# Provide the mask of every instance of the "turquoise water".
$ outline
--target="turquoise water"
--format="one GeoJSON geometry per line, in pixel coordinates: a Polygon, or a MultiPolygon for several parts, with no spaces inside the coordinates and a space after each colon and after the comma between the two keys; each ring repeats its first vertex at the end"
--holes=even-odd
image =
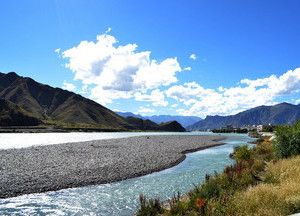
{"type": "Polygon", "coordinates": [[[20,215],[108,215],[132,215],[135,211],[139,204],[138,198],[142,193],[149,197],[159,197],[163,200],[170,198],[178,191],[182,194],[193,188],[194,184],[198,184],[204,179],[205,174],[223,170],[225,166],[233,162],[228,156],[232,151],[234,146],[246,143],[253,140],[245,135],[226,134],[225,145],[211,148],[188,154],[186,159],[183,162],[176,166],[165,170],[140,177],[109,184],[61,190],[60,191],[37,194],[26,195],[7,199],[0,199],[0,214],[20,215]]]}

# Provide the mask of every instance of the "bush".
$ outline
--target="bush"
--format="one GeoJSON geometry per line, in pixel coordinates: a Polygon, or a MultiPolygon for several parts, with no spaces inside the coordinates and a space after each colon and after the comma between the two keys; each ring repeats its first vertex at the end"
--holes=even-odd
{"type": "Polygon", "coordinates": [[[274,148],[276,155],[280,158],[286,158],[291,156],[300,154],[300,121],[295,124],[291,126],[280,126],[276,128],[276,138],[274,142],[274,148]]]}
{"type": "Polygon", "coordinates": [[[179,191],[176,196],[174,193],[174,195],[169,201],[170,212],[168,212],[172,215],[184,215],[188,210],[188,206],[186,202],[183,202],[180,200],[181,198],[179,191]]]}
{"type": "Polygon", "coordinates": [[[201,185],[199,193],[199,196],[205,198],[203,199],[208,199],[216,197],[220,196],[219,195],[221,190],[220,185],[217,178],[210,178],[207,182],[201,185]]]}
{"type": "Polygon", "coordinates": [[[233,155],[234,158],[237,162],[238,163],[242,161],[246,161],[251,159],[252,155],[252,149],[250,149],[247,145],[243,145],[241,146],[235,147],[233,155]]]}
{"type": "Polygon", "coordinates": [[[145,196],[141,195],[140,196],[140,208],[137,213],[136,215],[139,216],[155,216],[164,212],[164,210],[161,203],[159,199],[147,199],[145,196]]]}

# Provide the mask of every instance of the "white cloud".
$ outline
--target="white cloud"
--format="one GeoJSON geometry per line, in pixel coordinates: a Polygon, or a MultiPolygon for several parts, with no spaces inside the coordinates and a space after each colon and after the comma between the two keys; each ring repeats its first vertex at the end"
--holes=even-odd
{"type": "Polygon", "coordinates": [[[113,109],[114,112],[126,112],[126,111],[118,109],[113,109]]]}
{"type": "Polygon", "coordinates": [[[296,105],[299,105],[300,103],[300,99],[293,98],[293,100],[292,98],[290,102],[296,105]]]}
{"type": "Polygon", "coordinates": [[[54,52],[59,54],[61,50],[62,49],[58,48],[54,50],[54,52]]]}
{"type": "Polygon", "coordinates": [[[112,30],[111,26],[110,28],[109,26],[108,29],[104,32],[107,34],[111,32],[112,30]]]}
{"type": "Polygon", "coordinates": [[[178,109],[177,112],[186,115],[197,115],[203,117],[207,115],[224,115],[235,114],[241,111],[254,107],[262,105],[270,105],[276,103],[276,99],[280,96],[288,95],[299,91],[300,87],[300,68],[298,68],[293,71],[289,71],[278,77],[274,75],[265,78],[253,80],[244,79],[239,82],[243,85],[228,88],[220,87],[216,89],[207,89],[194,82],[186,83],[182,85],[176,85],[171,87],[166,91],[166,95],[182,103],[187,106],[187,109],[178,109]]]}
{"type": "Polygon", "coordinates": [[[81,87],[81,91],[78,93],[84,94],[88,94],[89,92],[89,90],[88,85],[84,85],[81,87]]]}
{"type": "MultiPolygon", "coordinates": [[[[224,115],[233,114],[260,105],[270,105],[275,103],[282,96],[292,94],[300,90],[300,68],[288,71],[280,76],[272,75],[268,77],[253,80],[249,79],[243,79],[237,85],[230,87],[206,88],[195,82],[190,82],[179,85],[173,85],[178,81],[177,76],[178,72],[191,70],[191,67],[186,67],[182,69],[176,57],[167,58],[160,61],[151,58],[151,51],[139,51],[136,44],[131,44],[119,45],[117,40],[114,36],[107,34],[112,30],[109,27],[105,34],[98,35],[96,41],[81,41],[77,46],[62,52],[60,49],[54,50],[67,61],[66,67],[70,69],[74,74],[74,80],[78,80],[82,82],[81,93],[89,94],[89,97],[104,105],[111,103],[117,99],[134,99],[137,101],[149,102],[152,106],[158,106],[165,107],[169,105],[170,99],[174,99],[170,108],[176,108],[178,113],[184,115],[195,115],[203,117],[207,115],[224,115]]],[[[64,82],[63,88],[73,91],[76,89],[75,84],[64,82]]],[[[150,113],[155,111],[146,106],[139,108],[139,113],[150,113]]],[[[196,53],[189,56],[193,60],[197,59],[196,53]]]]}
{"type": "Polygon", "coordinates": [[[74,80],[80,80],[85,85],[95,86],[91,90],[91,97],[99,102],[103,104],[111,103],[114,99],[125,98],[129,98],[133,97],[135,93],[159,88],[161,86],[167,86],[173,83],[177,82],[176,74],[182,70],[176,58],[167,58],[159,62],[156,60],[150,58],[151,52],[149,51],[137,51],[137,45],[135,44],[117,45],[117,41],[115,37],[107,34],[97,35],[97,41],[82,41],[76,46],[63,52],[63,58],[67,59],[68,63],[66,65],[74,74],[74,80]]]}
{"type": "Polygon", "coordinates": [[[161,106],[165,107],[169,104],[167,103],[169,102],[165,101],[165,96],[163,92],[158,89],[156,89],[152,91],[150,95],[140,93],[140,92],[135,93],[135,100],[139,101],[143,101],[152,102],[152,105],[155,106],[161,106]]]}
{"type": "Polygon", "coordinates": [[[70,91],[75,91],[76,87],[74,84],[66,82],[65,80],[63,83],[62,89],[64,89],[70,91]]]}
{"type": "Polygon", "coordinates": [[[155,110],[150,108],[144,107],[139,107],[138,114],[142,114],[141,115],[145,114],[154,113],[155,111],[155,110]]]}
{"type": "Polygon", "coordinates": [[[187,71],[191,71],[193,69],[190,67],[186,67],[182,70],[187,71]]]}
{"type": "Polygon", "coordinates": [[[192,53],[194,54],[191,54],[189,58],[193,60],[196,60],[197,58],[196,54],[192,53]]]}

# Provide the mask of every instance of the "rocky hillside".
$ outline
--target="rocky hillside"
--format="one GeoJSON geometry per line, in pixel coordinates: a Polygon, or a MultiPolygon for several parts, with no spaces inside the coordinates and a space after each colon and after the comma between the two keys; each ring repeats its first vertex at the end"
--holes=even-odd
{"type": "Polygon", "coordinates": [[[29,114],[24,110],[15,104],[3,99],[0,99],[0,126],[35,126],[40,124],[41,122],[40,120],[34,117],[29,114]]]}
{"type": "MultiPolygon", "coordinates": [[[[54,88],[48,85],[39,83],[30,78],[20,76],[13,72],[8,73],[0,73],[0,97],[1,101],[0,114],[1,126],[30,126],[42,124],[47,125],[54,125],[59,127],[76,128],[94,128],[104,130],[153,130],[158,131],[162,129],[159,125],[149,120],[124,118],[105,107],[92,100],[83,97],[75,93],[58,88],[54,88]]],[[[171,126],[167,128],[164,127],[163,130],[173,130],[171,126]]],[[[181,127],[174,127],[175,132],[177,128],[181,131],[181,127]]]]}
{"type": "Polygon", "coordinates": [[[129,127],[128,123],[121,117],[110,110],[93,101],[71,92],[58,88],[54,88],[50,86],[39,83],[28,77],[22,77],[13,72],[6,74],[0,72],[0,98],[7,100],[17,105],[35,117],[45,122],[49,122],[57,124],[68,125],[85,125],[103,128],[122,129],[129,127]]]}
{"type": "Polygon", "coordinates": [[[265,125],[270,124],[274,125],[287,124],[291,124],[295,122],[300,119],[300,105],[295,105],[287,103],[282,103],[272,106],[261,106],[244,111],[239,113],[235,115],[225,116],[208,116],[204,119],[188,127],[187,130],[200,130],[215,129],[223,127],[230,125],[234,127],[240,127],[248,125],[261,125],[259,124],[265,125]]]}

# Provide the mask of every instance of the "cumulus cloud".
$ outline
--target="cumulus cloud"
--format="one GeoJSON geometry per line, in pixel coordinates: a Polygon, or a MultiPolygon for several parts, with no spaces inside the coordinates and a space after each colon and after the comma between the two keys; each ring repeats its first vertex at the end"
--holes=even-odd
{"type": "Polygon", "coordinates": [[[110,28],[109,26],[108,29],[104,32],[107,34],[111,32],[112,30],[111,26],[110,28]]]}
{"type": "Polygon", "coordinates": [[[139,107],[138,114],[142,114],[141,115],[145,114],[154,113],[155,111],[155,110],[150,108],[144,107],[139,107]]]}
{"type": "Polygon", "coordinates": [[[65,80],[63,83],[62,89],[64,89],[70,91],[75,91],[76,87],[74,84],[66,82],[65,80]]]}
{"type": "Polygon", "coordinates": [[[197,115],[203,117],[207,115],[224,115],[235,114],[246,109],[261,105],[270,105],[276,103],[276,99],[280,96],[291,94],[299,91],[300,87],[300,68],[288,71],[280,76],[272,75],[268,77],[254,80],[244,79],[240,81],[240,85],[228,88],[221,87],[214,89],[205,88],[195,82],[191,82],[180,85],[176,85],[171,87],[166,91],[166,95],[184,104],[187,108],[185,109],[181,108],[176,111],[179,113],[185,115],[197,115]]]}
{"type": "Polygon", "coordinates": [[[54,52],[59,54],[61,50],[62,49],[58,48],[54,50],[54,52]]]}
{"type": "Polygon", "coordinates": [[[135,100],[140,101],[144,101],[151,102],[153,106],[161,106],[165,107],[169,104],[167,103],[169,102],[165,101],[165,97],[164,92],[163,92],[158,89],[156,89],[152,91],[151,94],[143,94],[139,92],[135,93],[135,100]]]}
{"type": "Polygon", "coordinates": [[[134,44],[118,45],[117,39],[113,36],[106,33],[97,36],[97,41],[82,41],[76,46],[63,52],[61,56],[67,60],[66,67],[70,69],[74,74],[74,80],[80,80],[85,85],[95,86],[91,90],[91,96],[99,102],[103,104],[111,103],[114,99],[134,97],[137,92],[145,92],[148,90],[156,89],[162,86],[167,86],[178,81],[175,74],[182,71],[179,63],[175,57],[165,59],[160,62],[151,58],[151,51],[137,51],[138,46],[134,44]]]}
{"type": "MultiPolygon", "coordinates": [[[[156,107],[165,107],[169,105],[170,108],[177,109],[178,114],[187,115],[195,115],[203,117],[207,115],[226,115],[233,114],[260,105],[270,105],[276,103],[282,96],[294,94],[300,90],[300,68],[288,71],[280,76],[272,75],[268,77],[256,79],[243,79],[237,85],[230,87],[206,88],[195,82],[189,82],[182,84],[176,84],[177,80],[177,74],[182,71],[190,71],[192,67],[186,67],[182,69],[176,57],[171,57],[163,59],[159,61],[151,57],[151,52],[138,50],[138,45],[133,43],[125,44],[120,44],[114,36],[110,35],[111,29],[109,27],[105,33],[97,36],[96,41],[82,41],[74,47],[64,51],[56,48],[55,52],[66,60],[66,67],[70,69],[74,75],[74,80],[78,80],[82,82],[82,87],[80,91],[100,103],[106,105],[118,99],[134,99],[137,101],[147,102],[156,107]]],[[[138,112],[142,114],[154,112],[154,110],[148,107],[140,107],[138,112]]],[[[72,91],[76,89],[75,85],[64,81],[63,88],[72,91]]],[[[191,54],[189,59],[196,60],[197,58],[196,54],[191,54]]]]}
{"type": "Polygon", "coordinates": [[[194,54],[191,54],[189,58],[193,60],[196,60],[197,58],[196,54],[192,53],[194,54]]]}
{"type": "Polygon", "coordinates": [[[193,69],[190,67],[186,67],[182,70],[187,71],[191,71],[193,69]]]}

